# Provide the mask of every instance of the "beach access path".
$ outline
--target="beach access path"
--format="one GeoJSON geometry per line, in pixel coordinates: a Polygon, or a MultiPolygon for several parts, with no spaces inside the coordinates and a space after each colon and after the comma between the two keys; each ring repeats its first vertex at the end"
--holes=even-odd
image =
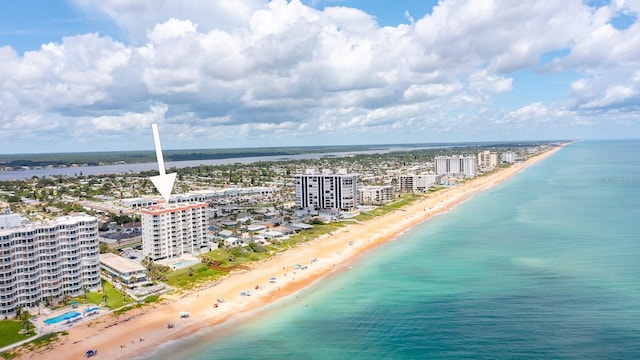
{"type": "Polygon", "coordinates": [[[46,347],[32,351],[22,350],[18,359],[32,359],[55,358],[66,359],[83,358],[87,349],[97,349],[102,359],[126,359],[149,352],[168,341],[190,335],[201,329],[243,316],[249,316],[257,310],[280,299],[294,294],[326,276],[348,268],[358,256],[362,256],[370,249],[395,238],[412,227],[469,199],[474,195],[500,183],[535,163],[557,152],[562,147],[555,147],[524,162],[466,182],[455,187],[447,188],[425,196],[401,209],[365,222],[352,224],[286,251],[252,266],[251,270],[234,273],[212,285],[186,293],[171,293],[163,296],[163,302],[134,309],[118,316],[112,314],[96,318],[68,329],[68,335],[59,335],[60,340],[46,347]],[[306,265],[307,269],[297,269],[295,264],[306,265]],[[189,317],[180,317],[182,312],[187,312],[189,317]],[[174,327],[168,328],[168,323],[172,323],[174,327]]]}

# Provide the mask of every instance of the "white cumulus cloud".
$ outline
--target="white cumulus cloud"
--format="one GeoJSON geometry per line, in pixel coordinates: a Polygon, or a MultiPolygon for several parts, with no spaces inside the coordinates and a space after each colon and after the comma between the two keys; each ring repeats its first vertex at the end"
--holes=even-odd
{"type": "Polygon", "coordinates": [[[396,26],[381,26],[374,15],[347,6],[348,2],[317,9],[296,0],[222,0],[218,1],[118,0],[72,0],[83,11],[108,15],[128,36],[120,41],[95,33],[78,34],[42,45],[39,49],[19,54],[6,45],[0,48],[0,151],[8,152],[35,137],[45,139],[56,131],[65,141],[53,147],[86,146],[84,139],[94,137],[96,146],[109,151],[123,146],[118,137],[147,136],[149,123],[158,122],[167,130],[163,140],[172,147],[249,146],[346,142],[403,142],[459,140],[460,128],[470,129],[468,135],[480,141],[501,134],[492,127],[531,124],[553,136],[557,124],[602,124],[614,117],[635,125],[639,116],[640,27],[637,2],[620,1],[598,6],[579,1],[441,0],[427,15],[396,26]],[[562,97],[549,101],[545,89],[529,88],[525,76],[558,76],[562,97]],[[627,28],[616,28],[613,19],[622,14],[633,20],[627,28]],[[29,126],[29,134],[15,131],[29,126]]]}

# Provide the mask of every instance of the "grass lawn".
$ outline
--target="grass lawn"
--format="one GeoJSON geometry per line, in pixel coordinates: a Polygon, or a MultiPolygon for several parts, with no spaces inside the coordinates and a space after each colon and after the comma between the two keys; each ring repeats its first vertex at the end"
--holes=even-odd
{"type": "Polygon", "coordinates": [[[133,299],[125,295],[123,299],[123,293],[114,288],[112,284],[103,280],[103,284],[104,290],[106,294],[106,306],[111,309],[119,308],[124,305],[133,301],[133,299]]]}
{"type": "Polygon", "coordinates": [[[366,221],[386,214],[410,204],[418,199],[422,198],[422,195],[414,194],[404,194],[402,197],[395,201],[387,204],[385,204],[365,213],[362,213],[356,217],[357,220],[366,221]]]}
{"type": "Polygon", "coordinates": [[[181,288],[190,288],[200,283],[203,283],[208,281],[212,281],[226,274],[225,272],[218,270],[209,268],[206,264],[200,263],[187,268],[181,269],[174,271],[170,271],[167,275],[168,280],[167,281],[168,285],[181,288]],[[190,273],[190,268],[191,270],[191,276],[190,273]]]}
{"type": "MultiPolygon", "coordinates": [[[[102,279],[102,284],[107,297],[106,298],[106,306],[110,309],[115,309],[120,307],[133,301],[132,297],[126,296],[123,300],[123,294],[118,290],[114,288],[112,284],[102,279]]],[[[86,301],[87,304],[93,304],[98,305],[102,302],[104,293],[95,291],[97,292],[87,292],[86,301]]],[[[76,301],[80,304],[85,304],[85,300],[84,295],[73,299],[73,301],[76,301]]]]}
{"type": "MultiPolygon", "coordinates": [[[[49,346],[59,340],[59,336],[67,336],[69,332],[63,331],[58,333],[50,333],[43,335],[24,345],[24,347],[29,351],[35,351],[40,348],[49,346]]],[[[13,359],[17,358],[20,354],[20,349],[14,349],[1,353],[0,356],[4,359],[13,359]]]]}
{"type": "Polygon", "coordinates": [[[102,300],[103,294],[98,292],[91,292],[87,294],[87,299],[86,303],[91,304],[99,305],[100,304],[102,300]]]}
{"type": "Polygon", "coordinates": [[[217,249],[207,253],[203,257],[220,263],[222,267],[230,267],[230,266],[246,264],[253,261],[258,261],[269,257],[269,251],[265,248],[264,252],[255,253],[249,249],[244,250],[239,248],[235,249],[232,248],[228,249],[217,249]],[[233,261],[229,260],[233,258],[233,261]]]}
{"type": "Polygon", "coordinates": [[[20,321],[10,320],[2,320],[0,323],[0,348],[17,342],[25,339],[32,334],[21,334],[17,333],[22,329],[22,324],[20,321]]]}

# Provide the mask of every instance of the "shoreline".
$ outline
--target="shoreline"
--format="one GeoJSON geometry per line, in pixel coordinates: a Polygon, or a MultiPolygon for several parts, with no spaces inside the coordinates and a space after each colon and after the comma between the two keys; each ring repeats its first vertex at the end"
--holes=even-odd
{"type": "Polygon", "coordinates": [[[128,359],[134,357],[147,356],[161,345],[171,340],[178,340],[211,326],[218,325],[235,319],[254,316],[257,311],[279,300],[294,294],[333,274],[338,274],[378,245],[397,239],[405,232],[436,215],[444,213],[474,196],[499,184],[561,149],[563,145],[536,155],[524,162],[469,181],[452,188],[447,188],[425,196],[404,207],[362,223],[348,225],[332,233],[324,235],[253,265],[251,270],[233,273],[212,285],[185,293],[164,295],[162,302],[129,311],[119,316],[105,315],[88,322],[67,329],[68,336],[59,335],[59,340],[46,347],[32,352],[21,349],[18,359],[31,359],[52,356],[63,358],[82,357],[87,349],[97,349],[102,357],[113,359],[128,359]],[[180,313],[185,311],[190,313],[189,318],[180,318],[180,313]],[[295,264],[300,264],[308,269],[294,269],[295,264]],[[174,328],[167,328],[167,322],[173,322],[174,328]],[[220,298],[225,301],[215,306],[220,298]],[[277,278],[274,284],[270,278],[277,278]]]}

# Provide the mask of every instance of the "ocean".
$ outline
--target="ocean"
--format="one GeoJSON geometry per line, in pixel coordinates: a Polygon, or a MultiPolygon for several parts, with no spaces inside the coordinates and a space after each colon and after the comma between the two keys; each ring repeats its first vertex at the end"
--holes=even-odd
{"type": "Polygon", "coordinates": [[[501,184],[479,194],[472,199],[412,229],[396,239],[368,252],[345,271],[327,278],[304,290],[250,316],[204,330],[193,336],[167,343],[144,357],[150,359],[370,359],[640,359],[640,155],[640,140],[619,141],[582,141],[573,143],[501,184]]]}

